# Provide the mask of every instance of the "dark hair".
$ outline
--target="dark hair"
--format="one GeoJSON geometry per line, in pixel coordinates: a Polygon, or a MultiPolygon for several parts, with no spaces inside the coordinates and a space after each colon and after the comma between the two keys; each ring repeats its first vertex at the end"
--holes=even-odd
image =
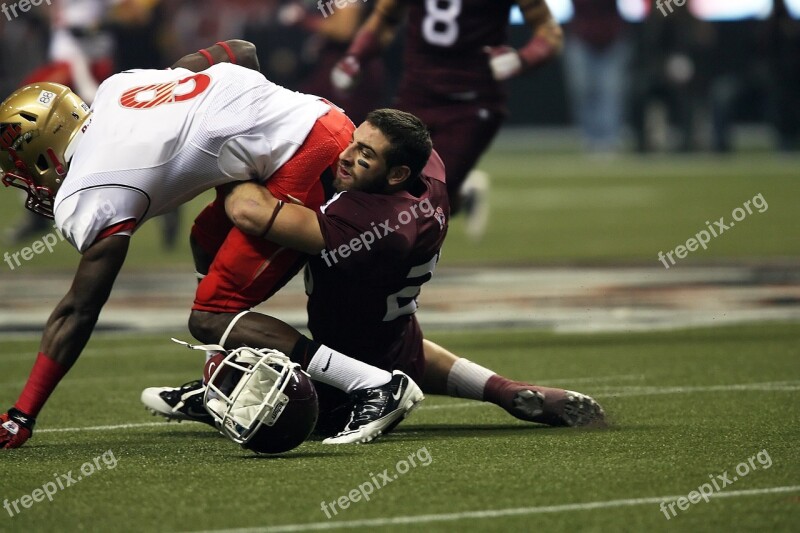
{"type": "Polygon", "coordinates": [[[426,125],[415,115],[395,109],[384,108],[371,111],[367,115],[365,121],[380,130],[390,143],[390,147],[385,156],[388,168],[404,165],[409,167],[411,172],[409,184],[415,182],[428,160],[432,150],[432,142],[426,125]]]}

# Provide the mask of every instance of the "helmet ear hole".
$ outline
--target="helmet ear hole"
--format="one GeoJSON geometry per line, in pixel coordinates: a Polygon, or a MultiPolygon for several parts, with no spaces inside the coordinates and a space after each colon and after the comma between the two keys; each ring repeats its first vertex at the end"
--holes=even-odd
{"type": "Polygon", "coordinates": [[[21,117],[33,123],[35,123],[37,119],[37,117],[36,116],[29,113],[23,111],[19,113],[21,117]]]}
{"type": "Polygon", "coordinates": [[[49,167],[47,160],[44,155],[45,154],[40,154],[38,158],[37,157],[36,165],[37,169],[41,172],[45,172],[49,167]]]}

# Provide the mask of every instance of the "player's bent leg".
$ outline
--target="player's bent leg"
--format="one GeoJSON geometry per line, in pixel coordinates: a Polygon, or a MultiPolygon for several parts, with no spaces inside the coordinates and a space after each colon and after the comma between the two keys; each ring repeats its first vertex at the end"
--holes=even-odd
{"type": "Polygon", "coordinates": [[[211,263],[224,242],[233,226],[224,209],[224,193],[221,188],[217,188],[217,195],[214,201],[206,206],[195,219],[190,232],[190,243],[196,270],[203,275],[208,273],[211,263]]]}
{"type": "Polygon", "coordinates": [[[421,382],[422,390],[427,394],[448,395],[448,377],[453,366],[459,358],[454,354],[435,343],[423,338],[423,349],[425,362],[424,371],[421,382]]]}
{"type": "Polygon", "coordinates": [[[192,310],[189,321],[189,329],[193,336],[204,344],[219,344],[229,349],[235,349],[243,346],[258,347],[266,347],[283,352],[288,355],[294,348],[301,335],[295,328],[278,319],[264,314],[251,311],[240,313],[215,313],[192,310]]]}
{"type": "Polygon", "coordinates": [[[542,387],[522,382],[512,381],[466,359],[458,357],[431,341],[424,340],[425,374],[422,382],[425,391],[434,394],[446,394],[454,397],[491,402],[501,407],[518,419],[555,426],[602,426],[605,422],[605,414],[602,408],[593,398],[577,392],[554,388],[542,387]]]}

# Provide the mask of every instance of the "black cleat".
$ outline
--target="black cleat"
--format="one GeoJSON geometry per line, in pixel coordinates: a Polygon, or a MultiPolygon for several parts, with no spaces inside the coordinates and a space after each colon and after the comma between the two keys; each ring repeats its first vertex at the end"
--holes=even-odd
{"type": "Polygon", "coordinates": [[[423,391],[404,373],[395,369],[392,379],[385,385],[375,388],[355,390],[352,394],[353,408],[348,422],[342,431],[336,435],[324,440],[323,444],[334,444],[365,443],[371,441],[382,434],[388,433],[415,409],[424,398],[423,391]]]}
{"type": "Polygon", "coordinates": [[[182,421],[187,420],[205,423],[215,427],[214,418],[206,411],[203,401],[205,387],[200,379],[187,383],[178,388],[168,387],[151,387],[144,390],[141,395],[141,400],[145,407],[155,415],[160,415],[170,420],[182,421]]]}

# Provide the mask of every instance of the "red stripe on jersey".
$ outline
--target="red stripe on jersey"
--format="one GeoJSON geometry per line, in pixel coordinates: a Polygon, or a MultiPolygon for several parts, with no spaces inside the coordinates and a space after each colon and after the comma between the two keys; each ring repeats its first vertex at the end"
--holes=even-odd
{"type": "Polygon", "coordinates": [[[94,242],[96,243],[100,240],[105,238],[125,231],[129,231],[135,228],[136,224],[136,219],[130,219],[125,221],[115,224],[107,228],[100,232],[94,242]]]}

